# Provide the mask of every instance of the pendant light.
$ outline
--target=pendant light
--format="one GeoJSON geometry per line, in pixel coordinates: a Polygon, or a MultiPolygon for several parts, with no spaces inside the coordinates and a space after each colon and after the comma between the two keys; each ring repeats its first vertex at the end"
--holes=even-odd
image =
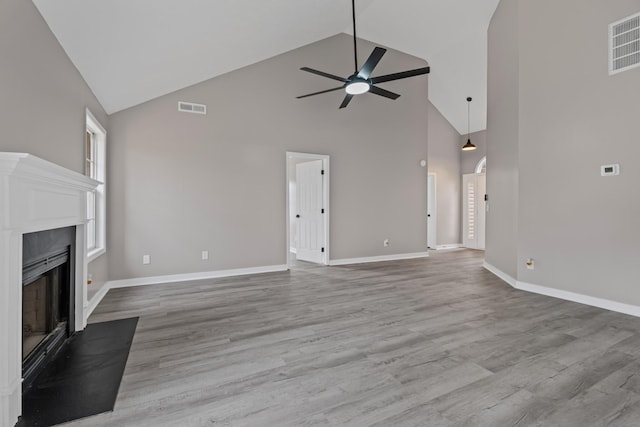
{"type": "Polygon", "coordinates": [[[471,96],[466,99],[468,103],[468,135],[467,133],[468,138],[467,142],[462,148],[463,151],[471,151],[476,149],[477,147],[473,144],[471,143],[469,135],[470,135],[470,103],[472,100],[471,96]]]}

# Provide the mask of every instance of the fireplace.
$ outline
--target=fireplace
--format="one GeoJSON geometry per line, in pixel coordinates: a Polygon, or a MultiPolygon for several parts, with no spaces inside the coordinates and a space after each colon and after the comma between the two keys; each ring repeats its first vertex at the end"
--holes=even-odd
{"type": "Polygon", "coordinates": [[[22,302],[22,364],[23,390],[27,389],[57,351],[74,331],[74,286],[72,272],[75,235],[75,226],[60,229],[48,230],[23,235],[22,302]]]}
{"type": "Polygon", "coordinates": [[[85,233],[87,221],[87,193],[94,190],[99,183],[83,175],[28,154],[0,152],[0,426],[15,425],[21,412],[23,381],[28,382],[35,372],[33,367],[39,366],[43,359],[55,352],[55,344],[59,344],[67,334],[84,329],[89,311],[86,288],[87,264],[85,233]],[[23,292],[27,299],[23,301],[23,292]],[[23,308],[27,313],[23,317],[23,308]]]}

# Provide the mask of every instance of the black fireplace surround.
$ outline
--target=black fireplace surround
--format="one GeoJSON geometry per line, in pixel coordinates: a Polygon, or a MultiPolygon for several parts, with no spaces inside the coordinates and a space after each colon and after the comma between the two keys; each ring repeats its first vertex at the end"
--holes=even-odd
{"type": "Polygon", "coordinates": [[[76,231],[75,227],[62,228],[31,233],[23,235],[23,266],[22,279],[23,287],[22,310],[22,326],[23,348],[22,362],[23,392],[29,387],[34,380],[74,331],[75,295],[74,289],[75,255],[75,247],[76,231]]]}

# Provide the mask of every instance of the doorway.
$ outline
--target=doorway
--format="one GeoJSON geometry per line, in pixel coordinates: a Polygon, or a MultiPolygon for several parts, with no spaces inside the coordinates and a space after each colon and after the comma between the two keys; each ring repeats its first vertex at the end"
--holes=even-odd
{"type": "Polygon", "coordinates": [[[329,156],[325,155],[293,152],[286,152],[286,170],[287,194],[286,221],[287,265],[291,265],[296,261],[304,261],[328,266],[329,258],[329,191],[330,173],[329,166],[329,156]]]}

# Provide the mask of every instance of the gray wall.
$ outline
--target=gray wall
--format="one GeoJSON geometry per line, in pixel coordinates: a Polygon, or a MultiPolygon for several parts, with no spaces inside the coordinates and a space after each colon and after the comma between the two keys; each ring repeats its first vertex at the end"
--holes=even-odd
{"type": "Polygon", "coordinates": [[[607,72],[607,25],[640,10],[638,0],[616,0],[605,2],[595,0],[535,1],[502,0],[490,27],[488,165],[491,228],[488,232],[487,260],[522,281],[640,306],[640,293],[637,289],[640,233],[635,225],[640,212],[637,184],[640,180],[640,147],[637,143],[640,108],[637,98],[640,85],[640,67],[611,77],[607,72]],[[620,162],[622,174],[617,177],[600,178],[600,165],[620,162]],[[503,226],[506,221],[517,224],[517,260],[513,260],[513,242],[503,226]],[[513,215],[513,182],[518,182],[517,215],[513,215]],[[536,270],[527,270],[524,265],[525,257],[536,259],[536,270]],[[495,205],[497,197],[511,200],[508,206],[495,205]],[[569,32],[566,18],[571,16],[569,32]],[[508,189],[503,179],[511,180],[508,189]]]}
{"type": "Polygon", "coordinates": [[[487,189],[489,210],[486,216],[486,242],[485,261],[515,278],[517,275],[518,161],[519,111],[519,32],[518,22],[519,10],[518,6],[519,0],[501,0],[491,21],[488,32],[488,93],[487,116],[487,189]]]}
{"type": "MultiPolygon", "coordinates": [[[[54,36],[31,1],[17,0],[3,0],[0,6],[0,151],[25,152],[82,173],[84,169],[85,108],[89,108],[95,116],[108,131],[107,116],[95,97],[54,36]]],[[[103,255],[88,267],[95,280],[90,290],[98,288],[106,279],[107,256],[103,255]]]]}
{"type": "MultiPolygon", "coordinates": [[[[477,165],[486,155],[486,146],[487,132],[485,130],[472,133],[469,136],[473,144],[477,146],[476,150],[468,151],[460,151],[461,173],[463,174],[468,174],[475,173],[475,169],[477,165]]],[[[468,137],[466,134],[461,136],[460,141],[460,148],[467,142],[468,137]]]]}
{"type": "MultiPolygon", "coordinates": [[[[343,95],[337,92],[300,100],[296,96],[337,86],[336,82],[298,70],[304,65],[347,77],[353,70],[350,37],[343,34],[207,81],[110,116],[110,196],[110,273],[112,279],[284,264],[288,244],[285,233],[285,151],[295,151],[331,155],[331,260],[426,251],[426,169],[419,166],[427,151],[427,80],[425,76],[384,84],[385,88],[402,94],[395,102],[370,94],[355,98],[347,109],[338,110],[343,95]],[[207,116],[178,113],[178,100],[208,104],[207,116]],[[200,250],[210,250],[209,262],[200,261],[200,250]],[[142,266],[142,254],[151,254],[152,264],[142,266]],[[383,247],[383,239],[390,238],[391,246],[383,247]]],[[[384,74],[424,66],[424,61],[389,50],[374,74],[384,74]]],[[[363,61],[374,46],[363,41],[359,46],[363,61]]]]}
{"type": "Polygon", "coordinates": [[[461,178],[460,159],[461,145],[459,145],[460,135],[433,105],[429,102],[429,121],[428,172],[436,174],[437,239],[437,245],[461,244],[461,178]]]}

